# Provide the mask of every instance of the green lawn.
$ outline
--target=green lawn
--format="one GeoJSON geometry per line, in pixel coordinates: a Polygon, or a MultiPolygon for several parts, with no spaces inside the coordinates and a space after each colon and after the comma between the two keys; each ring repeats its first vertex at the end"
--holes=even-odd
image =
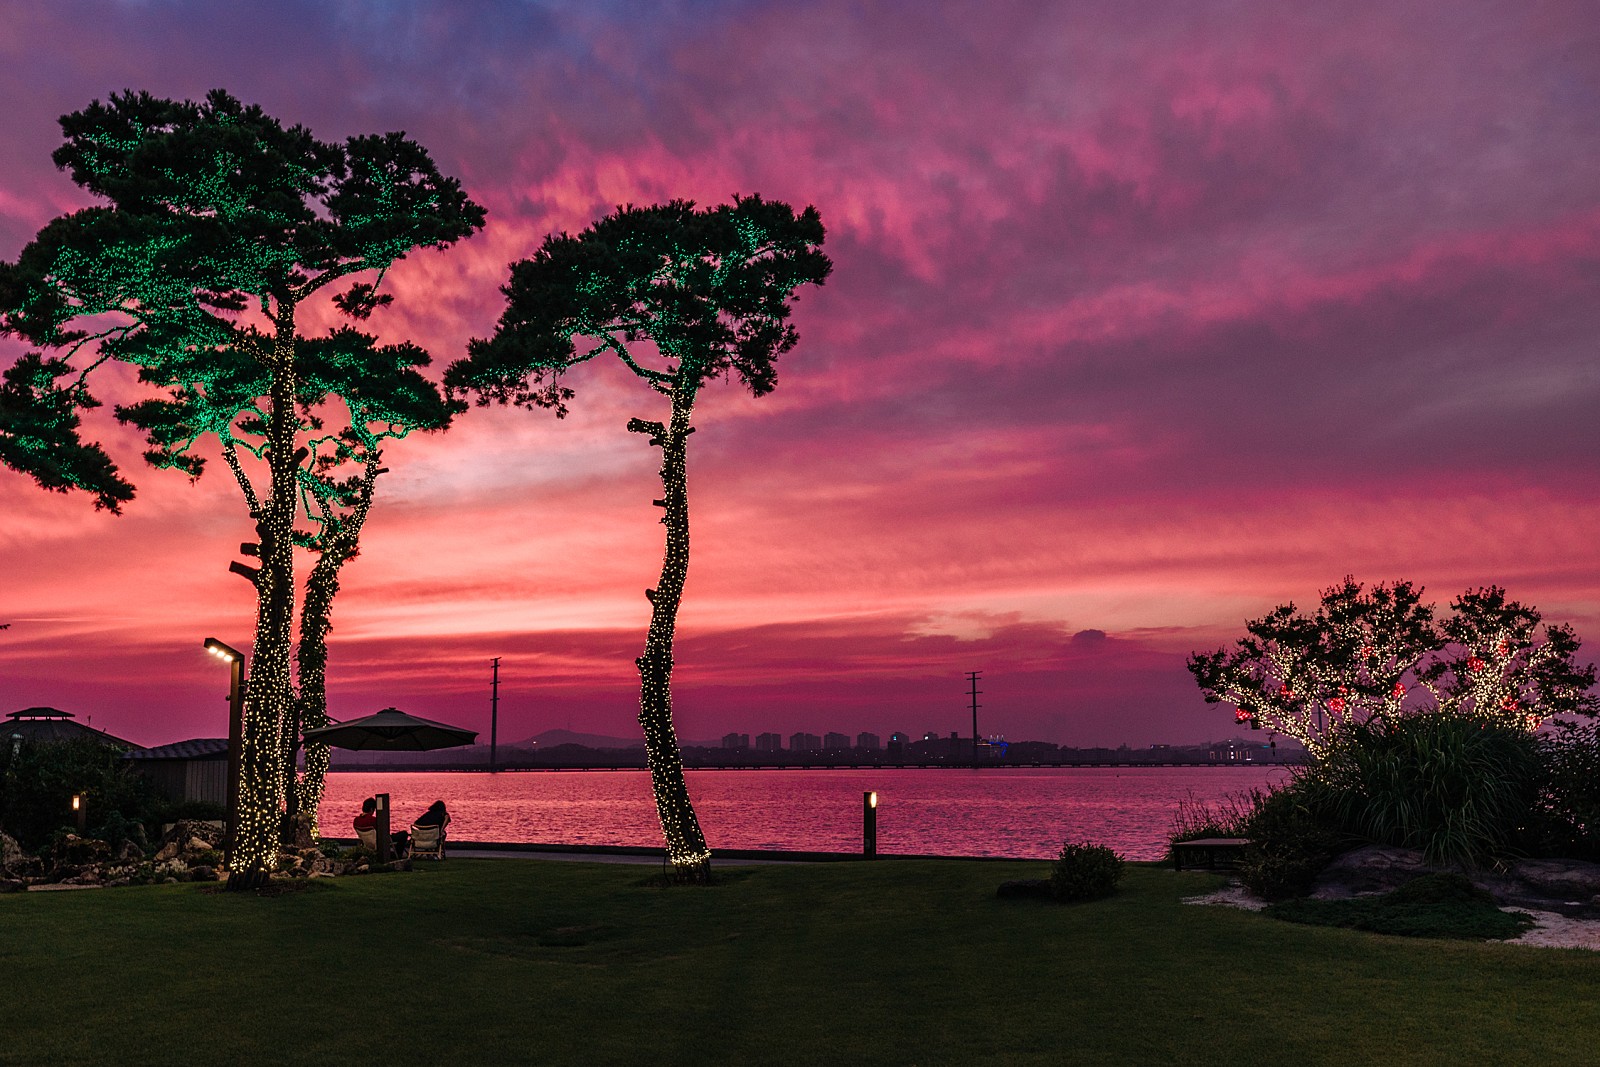
{"type": "Polygon", "coordinates": [[[1216,877],[1134,864],[1115,898],[1071,907],[994,897],[1002,879],[1045,876],[1049,864],[910,860],[723,869],[729,881],[705,888],[649,888],[650,867],[459,858],[412,873],[328,880],[280,897],[204,892],[196,885],[0,896],[0,1063],[328,1063],[969,1064],[1566,1064],[1600,1054],[1600,955],[1495,944],[1413,940],[1283,923],[1228,908],[1180,906],[1179,898],[1218,885],[1216,877]]]}

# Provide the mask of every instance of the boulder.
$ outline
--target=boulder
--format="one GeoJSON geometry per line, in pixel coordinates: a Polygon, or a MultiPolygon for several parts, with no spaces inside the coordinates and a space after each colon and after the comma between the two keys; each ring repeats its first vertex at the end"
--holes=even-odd
{"type": "Polygon", "coordinates": [[[1499,905],[1562,913],[1572,917],[1600,917],[1600,864],[1568,859],[1522,860],[1503,872],[1455,867],[1436,867],[1426,864],[1420,851],[1384,846],[1368,846],[1350,851],[1334,859],[1317,877],[1311,896],[1320,899],[1336,899],[1390,892],[1421,875],[1438,871],[1449,871],[1465,875],[1473,884],[1491,894],[1499,905]]]}
{"type": "Polygon", "coordinates": [[[1388,892],[1434,869],[1425,863],[1421,851],[1374,845],[1351,850],[1335,858],[1317,876],[1310,896],[1319,899],[1337,899],[1388,892]]]}
{"type": "Polygon", "coordinates": [[[1595,902],[1600,895],[1600,863],[1571,860],[1525,860],[1513,865],[1509,873],[1511,878],[1527,891],[1546,898],[1557,898],[1573,904],[1595,902]]]}
{"type": "Polygon", "coordinates": [[[28,885],[26,881],[19,879],[0,878],[0,894],[22,892],[26,890],[28,885]]]}
{"type": "Polygon", "coordinates": [[[0,871],[9,871],[15,866],[20,866],[24,860],[30,858],[21,848],[16,840],[3,832],[0,832],[0,871]]]}
{"type": "Polygon", "coordinates": [[[169,862],[178,856],[180,849],[177,841],[170,841],[163,845],[157,852],[153,858],[153,862],[160,863],[169,862]]]}
{"type": "Polygon", "coordinates": [[[192,880],[198,882],[202,881],[211,882],[219,881],[219,876],[215,868],[204,865],[199,865],[190,869],[189,874],[192,880]]]}
{"type": "Polygon", "coordinates": [[[145,854],[143,849],[132,840],[126,840],[117,853],[117,859],[122,862],[143,860],[145,854]]]}

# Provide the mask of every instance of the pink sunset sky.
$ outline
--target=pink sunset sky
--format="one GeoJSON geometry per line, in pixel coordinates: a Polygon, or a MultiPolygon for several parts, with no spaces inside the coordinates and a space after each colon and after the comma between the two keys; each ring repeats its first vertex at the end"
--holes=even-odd
{"type": "MultiPolygon", "coordinates": [[[[0,24],[0,257],[13,258],[45,221],[88,200],[51,162],[60,116],[124,88],[193,99],[218,86],[326,139],[404,129],[490,213],[487,230],[447,251],[417,253],[390,274],[396,302],[371,320],[387,341],[414,340],[442,367],[495,325],[509,262],[623,204],[755,194],[819,208],[835,273],[796,304],[801,344],[780,361],[778,389],[762,400],[720,383],[699,404],[690,463],[694,545],[674,676],[679,734],[968,730],[963,671],[983,670],[983,731],[1077,745],[1201,741],[1234,733],[1229,709],[1204,704],[1182,662],[1282,601],[1305,604],[1340,578],[1418,581],[1437,602],[1489,582],[1600,641],[1600,9],[1591,0],[1409,3],[847,3],[842,0],[678,3],[54,3],[10,7],[0,24]]],[[[621,369],[590,363],[574,374],[571,416],[474,408],[445,433],[400,442],[334,613],[329,710],[340,719],[392,706],[488,731],[489,658],[502,656],[501,741],[556,727],[633,737],[639,652],[661,550],[655,452],[622,428],[629,417],[661,418],[655,399],[621,369]]],[[[0,710],[51,704],[141,744],[224,733],[226,672],[200,650],[205,636],[249,646],[254,591],[226,568],[253,529],[224,470],[197,481],[143,466],[138,437],[111,422],[107,406],[85,421],[140,490],[121,518],[0,469],[0,710]]],[[[108,402],[135,396],[126,375],[95,390],[108,402]]]]}

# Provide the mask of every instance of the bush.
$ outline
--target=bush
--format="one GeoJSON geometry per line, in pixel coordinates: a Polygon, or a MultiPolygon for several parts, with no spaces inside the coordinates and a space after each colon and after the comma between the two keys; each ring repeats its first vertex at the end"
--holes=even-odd
{"type": "Polygon", "coordinates": [[[1254,808],[1239,829],[1251,842],[1242,855],[1239,868],[1240,879],[1253,893],[1267,900],[1279,900],[1309,893],[1317,874],[1349,844],[1347,837],[1309,806],[1298,789],[1300,779],[1279,788],[1254,794],[1254,808]]]}
{"type": "Polygon", "coordinates": [[[1542,773],[1535,739],[1523,730],[1459,714],[1425,713],[1348,727],[1330,747],[1323,760],[1309,768],[1291,787],[1309,813],[1324,824],[1377,843],[1421,850],[1429,864],[1477,866],[1515,851],[1533,823],[1542,773]]]}
{"type": "Polygon", "coordinates": [[[1124,872],[1124,860],[1110,848],[1098,845],[1065,843],[1053,866],[1050,882],[1052,891],[1058,901],[1076,901],[1102,898],[1113,893],[1124,872]]]}
{"type": "Polygon", "coordinates": [[[1469,939],[1502,939],[1515,937],[1533,923],[1529,916],[1501,911],[1489,894],[1458,874],[1435,873],[1417,878],[1386,895],[1342,900],[1295,900],[1269,906],[1265,913],[1287,921],[1358,929],[1397,936],[1469,939]]]}
{"type": "Polygon", "coordinates": [[[1540,741],[1540,757],[1544,772],[1538,805],[1542,838],[1539,843],[1542,852],[1591,859],[1600,857],[1600,727],[1594,722],[1579,723],[1557,722],[1554,732],[1540,741]]]}
{"type": "Polygon", "coordinates": [[[134,836],[129,823],[146,823],[148,814],[161,803],[151,782],[132,771],[119,750],[88,738],[69,741],[0,746],[0,828],[15,838],[23,848],[35,852],[47,844],[57,830],[71,824],[70,797],[76,793],[86,797],[88,819],[98,827],[107,827],[125,837],[134,836]]]}

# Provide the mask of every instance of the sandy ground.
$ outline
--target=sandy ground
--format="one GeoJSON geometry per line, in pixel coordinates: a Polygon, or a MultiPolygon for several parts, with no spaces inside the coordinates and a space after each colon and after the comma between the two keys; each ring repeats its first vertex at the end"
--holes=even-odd
{"type": "MultiPolygon", "coordinates": [[[[1559,948],[1577,948],[1600,951],[1600,921],[1574,919],[1557,913],[1518,908],[1507,909],[1532,916],[1536,925],[1518,937],[1509,939],[1506,943],[1559,948]]],[[[1229,906],[1249,910],[1259,910],[1265,907],[1265,902],[1249,894],[1241,885],[1233,884],[1210,894],[1185,898],[1185,904],[1229,906]]]]}

